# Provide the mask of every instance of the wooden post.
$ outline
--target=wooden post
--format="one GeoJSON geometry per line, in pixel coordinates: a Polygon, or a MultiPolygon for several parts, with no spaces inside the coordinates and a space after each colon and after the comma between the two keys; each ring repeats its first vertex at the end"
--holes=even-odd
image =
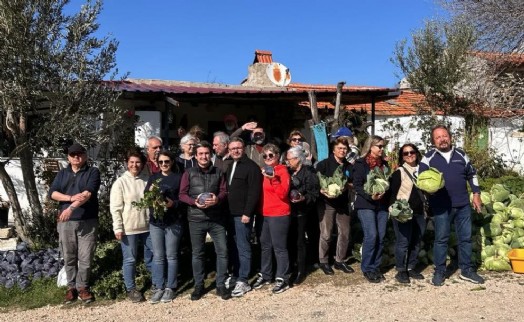
{"type": "Polygon", "coordinates": [[[320,121],[318,114],[318,110],[316,96],[315,92],[311,90],[312,91],[308,91],[308,94],[310,106],[312,117],[314,124],[318,124],[320,121]]]}
{"type": "Polygon", "coordinates": [[[374,135],[375,135],[375,96],[371,96],[371,116],[372,126],[372,130],[371,134],[374,135]]]}
{"type": "Polygon", "coordinates": [[[339,122],[340,106],[342,91],[343,87],[345,84],[345,82],[340,82],[337,84],[336,97],[335,104],[334,115],[333,128],[338,128],[339,126],[339,122]]]}

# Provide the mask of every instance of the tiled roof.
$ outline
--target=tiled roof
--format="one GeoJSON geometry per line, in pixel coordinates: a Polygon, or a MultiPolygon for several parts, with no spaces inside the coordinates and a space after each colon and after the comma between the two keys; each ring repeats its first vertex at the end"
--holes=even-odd
{"type": "MultiPolygon", "coordinates": [[[[417,115],[417,106],[425,106],[423,95],[410,90],[402,90],[399,95],[384,101],[377,101],[375,104],[375,113],[379,116],[394,116],[398,117],[403,116],[412,116],[417,115]]],[[[524,109],[489,109],[478,107],[476,113],[480,113],[486,117],[493,118],[506,118],[520,116],[524,116],[524,109]]],[[[354,109],[358,110],[363,109],[369,113],[371,113],[371,103],[366,103],[364,104],[345,104],[346,109],[354,109]]],[[[330,102],[317,101],[318,108],[326,108],[333,109],[334,105],[330,102]]],[[[301,106],[309,107],[309,102],[305,101],[300,103],[301,106]]]]}
{"type": "MultiPolygon", "coordinates": [[[[336,93],[336,85],[317,85],[295,84],[285,87],[279,87],[275,86],[269,87],[251,87],[239,85],[232,85],[213,83],[204,83],[181,81],[155,80],[150,79],[128,79],[124,81],[111,83],[119,90],[130,92],[159,92],[177,94],[222,94],[245,93],[306,93],[311,90],[320,93],[336,93]]],[[[345,93],[357,93],[372,92],[383,95],[388,92],[396,90],[392,88],[358,86],[345,86],[342,91],[345,93]]]]}
{"type": "Polygon", "coordinates": [[[255,58],[253,64],[258,63],[271,63],[273,62],[272,57],[272,53],[271,51],[261,50],[255,50],[255,58]]]}
{"type": "Polygon", "coordinates": [[[516,53],[504,53],[482,52],[474,51],[469,54],[477,57],[494,62],[503,63],[507,63],[517,65],[524,65],[524,54],[516,53]]]}

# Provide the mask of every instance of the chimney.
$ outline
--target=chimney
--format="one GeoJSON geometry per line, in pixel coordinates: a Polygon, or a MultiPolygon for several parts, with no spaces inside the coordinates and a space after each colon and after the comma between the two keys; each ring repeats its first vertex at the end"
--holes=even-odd
{"type": "Polygon", "coordinates": [[[248,66],[248,74],[247,78],[242,81],[241,85],[245,86],[262,87],[275,87],[275,84],[273,84],[267,75],[267,69],[270,64],[273,63],[271,51],[263,50],[255,50],[255,57],[252,65],[248,66]]]}

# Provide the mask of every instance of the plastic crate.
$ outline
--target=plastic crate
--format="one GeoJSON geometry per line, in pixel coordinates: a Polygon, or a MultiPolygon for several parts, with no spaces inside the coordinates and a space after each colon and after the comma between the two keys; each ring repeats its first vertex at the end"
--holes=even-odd
{"type": "Polygon", "coordinates": [[[524,273],[524,249],[512,249],[508,254],[508,258],[510,259],[512,268],[514,273],[524,273]]]}

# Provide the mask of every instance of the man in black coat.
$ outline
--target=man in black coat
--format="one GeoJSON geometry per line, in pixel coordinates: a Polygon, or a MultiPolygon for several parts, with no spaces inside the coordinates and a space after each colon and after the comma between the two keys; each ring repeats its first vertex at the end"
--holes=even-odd
{"type": "Polygon", "coordinates": [[[253,222],[253,217],[257,208],[262,188],[262,176],[260,167],[244,153],[244,143],[242,139],[238,137],[233,137],[228,146],[229,152],[234,162],[228,168],[226,176],[228,191],[228,201],[230,214],[229,237],[230,245],[229,250],[233,268],[232,281],[236,280],[235,287],[231,294],[233,296],[238,297],[242,296],[251,289],[248,283],[248,279],[251,268],[251,247],[250,240],[253,222]]]}

